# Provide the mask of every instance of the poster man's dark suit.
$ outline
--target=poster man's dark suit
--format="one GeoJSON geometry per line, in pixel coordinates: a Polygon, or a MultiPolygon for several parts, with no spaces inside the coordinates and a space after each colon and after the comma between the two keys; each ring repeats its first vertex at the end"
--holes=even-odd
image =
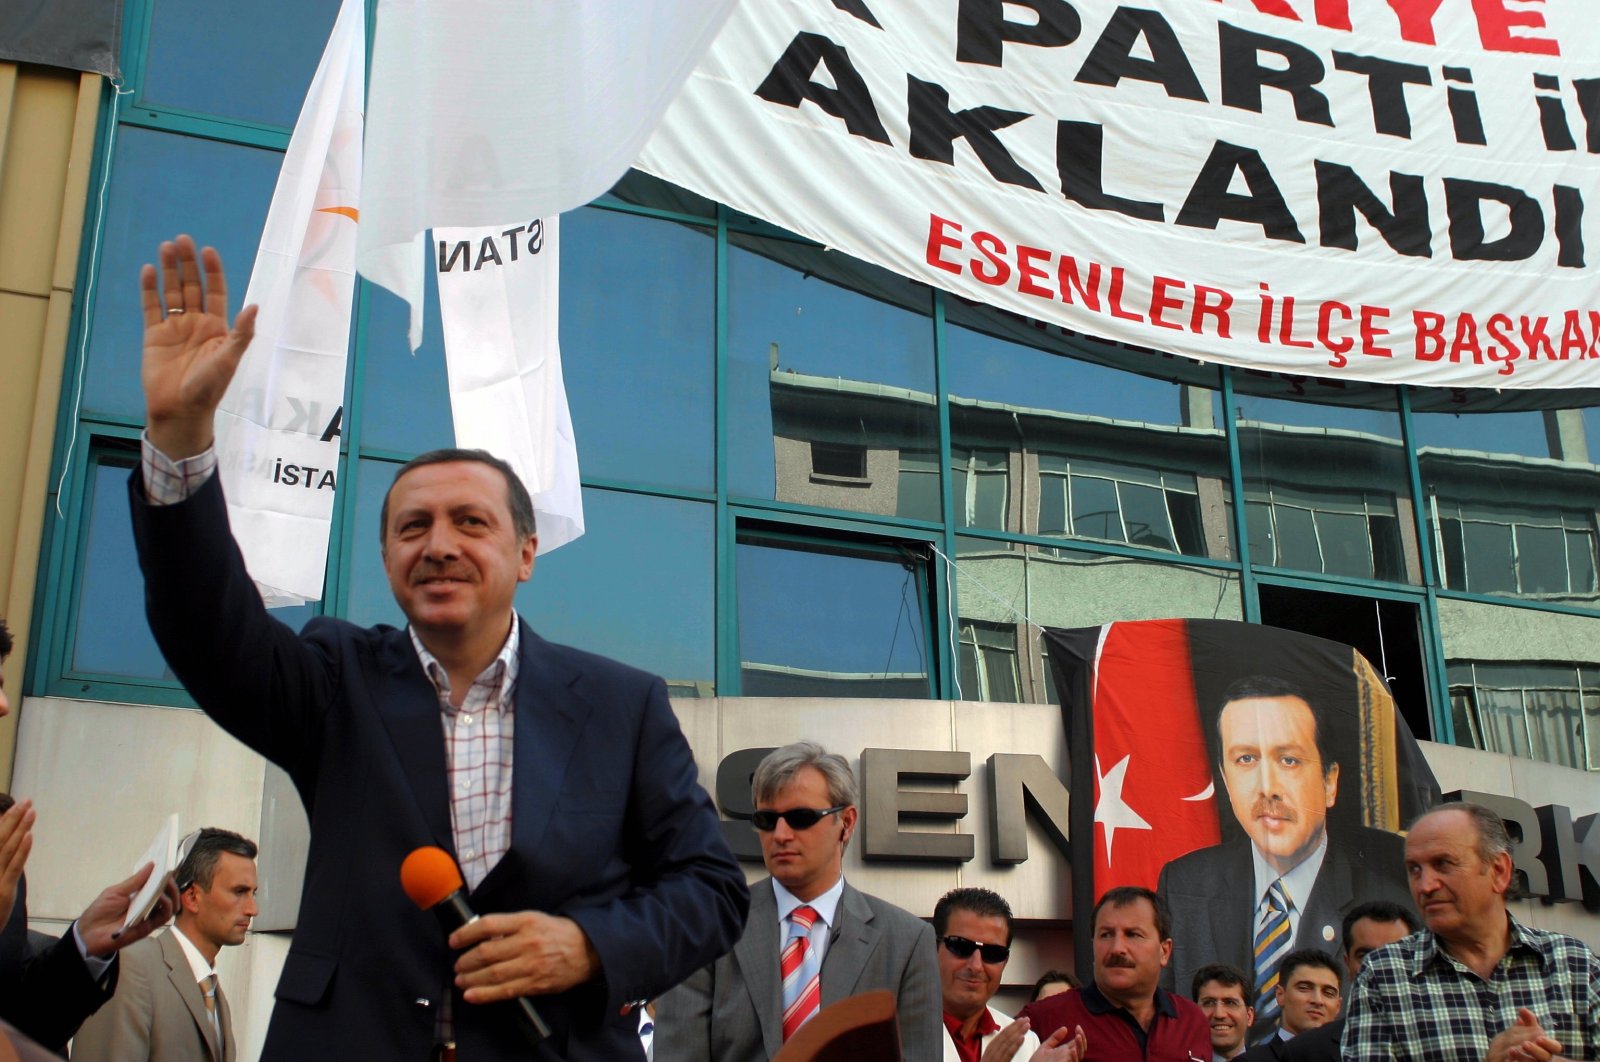
{"type": "MultiPolygon", "coordinates": [[[[297,636],[264,611],[229,530],[218,476],[177,505],[150,507],[137,471],[129,488],[150,624],[170,665],[197,701],[225,730],[288,771],[311,819],[310,841],[298,922],[279,984],[263,1058],[426,1058],[456,960],[434,915],[416,910],[401,889],[397,870],[406,854],[422,844],[454,850],[440,709],[406,631],[317,617],[297,636]]],[[[639,1053],[636,1020],[623,1004],[659,994],[730,948],[741,932],[748,899],[742,872],[729,853],[660,679],[595,655],[548,643],[523,623],[516,685],[511,846],[469,898],[478,913],[536,910],[572,918],[601,957],[601,978],[535,1002],[553,1034],[538,1050],[527,1047],[511,1004],[473,1005],[453,995],[454,1032],[463,1059],[614,1059],[639,1053]]]]}
{"type": "Polygon", "coordinates": [[[147,1059],[151,1062],[233,1062],[237,1057],[230,1010],[223,985],[217,988],[217,1004],[221,1043],[206,1010],[203,994],[192,967],[176,937],[176,928],[138,942],[121,951],[122,972],[119,985],[111,1001],[85,1022],[73,1042],[73,1062],[124,1062],[147,1059]]]}
{"type": "MultiPolygon", "coordinates": [[[[1174,949],[1162,983],[1170,990],[1188,993],[1194,972],[1210,962],[1231,963],[1252,977],[1254,920],[1256,903],[1251,842],[1246,838],[1190,852],[1164,866],[1157,889],[1172,910],[1174,949]]],[[[1396,834],[1362,827],[1354,831],[1329,828],[1327,854],[1308,898],[1291,897],[1300,912],[1294,948],[1317,948],[1334,956],[1340,952],[1343,914],[1356,905],[1367,900],[1388,900],[1412,908],[1403,862],[1403,840],[1396,834]]],[[[1261,1023],[1252,1032],[1252,1041],[1263,1032],[1261,1023]]]]}
{"type": "MultiPolygon", "coordinates": [[[[749,1062],[771,1058],[782,1045],[782,989],[779,967],[780,942],[776,897],[769,877],[751,887],[750,916],[744,935],[730,953],[694,975],[659,1001],[654,1044],[654,1062],[749,1062]]],[[[913,1062],[939,1062],[942,1058],[942,1000],[933,935],[929,924],[892,905],[857,890],[845,882],[820,973],[821,1007],[870,990],[884,989],[896,993],[904,1058],[913,1062]]]]}
{"type": "Polygon", "coordinates": [[[60,1053],[79,1025],[111,996],[117,982],[120,963],[115,959],[102,979],[93,978],[69,931],[36,953],[28,940],[27,923],[26,876],[19,880],[14,908],[0,935],[0,1017],[47,1049],[60,1053]]]}

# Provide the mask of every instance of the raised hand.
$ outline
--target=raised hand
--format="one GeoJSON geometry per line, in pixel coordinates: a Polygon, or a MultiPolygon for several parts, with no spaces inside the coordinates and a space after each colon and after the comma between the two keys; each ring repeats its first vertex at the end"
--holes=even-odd
{"type": "Polygon", "coordinates": [[[159,249],[159,285],[157,267],[146,263],[140,270],[141,307],[145,326],[142,377],[146,401],[146,425],[151,443],[168,457],[178,461],[202,452],[212,443],[214,414],[254,333],[256,306],[245,307],[228,327],[227,285],[220,255],[210,246],[197,253],[193,238],[181,234],[176,240],[163,242],[159,249]]]}
{"type": "Polygon", "coordinates": [[[31,801],[25,800],[16,803],[0,817],[0,926],[9,920],[17,896],[19,881],[31,848],[32,840],[31,830],[36,817],[31,801]]]}

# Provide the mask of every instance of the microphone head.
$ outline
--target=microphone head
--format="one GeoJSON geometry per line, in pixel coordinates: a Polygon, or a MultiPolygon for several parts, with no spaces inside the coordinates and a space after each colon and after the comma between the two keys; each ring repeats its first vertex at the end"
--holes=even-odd
{"type": "Polygon", "coordinates": [[[462,875],[455,861],[448,852],[437,846],[424,846],[414,850],[404,859],[400,872],[402,887],[413,903],[423,910],[431,909],[464,886],[462,875]]]}

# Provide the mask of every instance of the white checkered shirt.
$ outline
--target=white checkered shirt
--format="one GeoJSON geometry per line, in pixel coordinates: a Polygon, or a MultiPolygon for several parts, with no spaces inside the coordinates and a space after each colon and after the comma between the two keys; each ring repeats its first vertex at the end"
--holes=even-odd
{"type": "MultiPolygon", "coordinates": [[[[474,680],[458,709],[451,705],[449,675],[409,628],[412,644],[438,695],[445,745],[453,837],[464,880],[474,890],[510,846],[514,709],[513,694],[518,671],[519,625],[514,615],[508,636],[497,658],[474,680]]],[[[182,502],[211,478],[218,464],[214,448],[177,462],[158,451],[144,436],[141,447],[141,461],[147,499],[153,506],[182,502]]]]}
{"type": "Polygon", "coordinates": [[[448,674],[408,626],[412,644],[438,696],[445,744],[453,836],[462,873],[469,888],[475,890],[509,846],[512,810],[514,691],[518,672],[519,626],[514,617],[508,637],[496,659],[476,677],[457,708],[452,705],[448,674]]]}

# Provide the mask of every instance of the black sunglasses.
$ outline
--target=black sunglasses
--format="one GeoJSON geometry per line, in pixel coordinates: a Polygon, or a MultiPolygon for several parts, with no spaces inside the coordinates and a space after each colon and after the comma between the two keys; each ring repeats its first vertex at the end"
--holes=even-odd
{"type": "Polygon", "coordinates": [[[806,830],[816,825],[822,818],[846,809],[850,805],[842,805],[824,809],[796,808],[783,811],[776,811],[769,809],[759,809],[753,812],[751,822],[758,831],[767,832],[775,829],[780,819],[788,823],[791,828],[797,831],[806,830]]]}
{"type": "Polygon", "coordinates": [[[1010,949],[1007,945],[988,943],[979,943],[964,937],[953,935],[946,935],[941,940],[946,949],[957,959],[966,960],[977,950],[980,954],[983,962],[989,964],[998,964],[1008,960],[1010,949]]]}

